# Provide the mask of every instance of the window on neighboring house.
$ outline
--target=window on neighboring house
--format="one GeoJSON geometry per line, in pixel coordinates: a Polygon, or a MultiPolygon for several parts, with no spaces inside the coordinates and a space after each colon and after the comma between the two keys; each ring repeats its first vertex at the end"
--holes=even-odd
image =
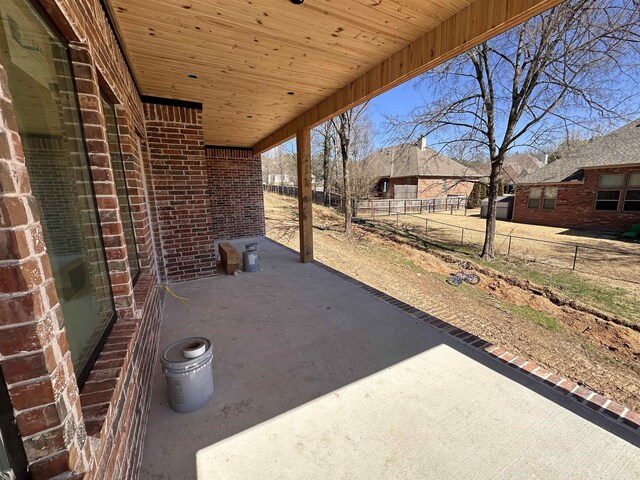
{"type": "Polygon", "coordinates": [[[558,190],[557,187],[545,187],[543,197],[543,209],[555,209],[556,205],[557,198],[557,194],[558,190]]]}
{"type": "Polygon", "coordinates": [[[92,179],[84,143],[77,100],[67,46],[52,32],[29,3],[22,0],[5,0],[0,3],[0,62],[5,66],[32,191],[38,207],[42,232],[54,279],[75,372],[80,386],[86,378],[98,354],[115,317],[115,310],[98,218],[92,179]]]}
{"type": "Polygon", "coordinates": [[[383,191],[385,194],[388,190],[389,181],[385,179],[384,181],[383,179],[383,191]]]}
{"type": "Polygon", "coordinates": [[[625,200],[623,210],[635,212],[640,211],[640,172],[639,172],[629,174],[627,181],[627,187],[625,196],[625,200]]]}
{"type": "Polygon", "coordinates": [[[136,279],[140,271],[135,238],[133,222],[126,181],[126,174],[120,147],[115,111],[113,106],[103,93],[101,97],[104,115],[106,123],[109,148],[110,155],[118,199],[121,220],[125,238],[129,265],[132,279],[136,279]]]}
{"type": "Polygon", "coordinates": [[[442,179],[442,192],[446,192],[447,190],[447,181],[446,179],[442,179]]]}
{"type": "Polygon", "coordinates": [[[542,193],[542,189],[540,188],[532,188],[529,190],[527,207],[531,209],[535,209],[539,208],[541,195],[542,193]]]}
{"type": "Polygon", "coordinates": [[[595,210],[604,211],[617,211],[623,185],[624,175],[618,174],[606,174],[604,175],[600,175],[598,182],[598,188],[596,200],[595,210]]]}

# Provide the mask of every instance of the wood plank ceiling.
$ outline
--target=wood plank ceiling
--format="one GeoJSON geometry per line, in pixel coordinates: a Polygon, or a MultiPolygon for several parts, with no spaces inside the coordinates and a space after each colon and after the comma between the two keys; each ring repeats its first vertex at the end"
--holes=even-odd
{"type": "Polygon", "coordinates": [[[142,94],[203,103],[205,140],[208,144],[249,147],[300,115],[442,22],[471,4],[472,0],[307,0],[301,5],[295,5],[288,0],[108,0],[109,4],[142,94]]]}

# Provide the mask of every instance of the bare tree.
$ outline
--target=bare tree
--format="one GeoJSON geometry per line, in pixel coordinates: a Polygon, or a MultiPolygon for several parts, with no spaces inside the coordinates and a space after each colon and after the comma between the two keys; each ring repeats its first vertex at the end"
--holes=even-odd
{"type": "Polygon", "coordinates": [[[515,148],[525,146],[546,150],[570,129],[593,133],[636,119],[640,112],[639,88],[640,2],[636,0],[569,0],[499,36],[476,47],[422,76],[418,84],[433,101],[404,118],[391,118],[391,124],[400,129],[405,137],[413,136],[416,130],[426,131],[428,136],[436,134],[443,147],[463,141],[470,151],[477,150],[490,158],[489,198],[483,258],[493,259],[496,219],[496,201],[503,162],[507,154],[515,148]]]}
{"type": "Polygon", "coordinates": [[[338,137],[342,164],[343,196],[343,207],[345,219],[345,226],[344,231],[347,236],[351,236],[352,216],[352,186],[350,178],[350,162],[353,157],[353,149],[357,140],[356,136],[358,129],[356,125],[359,119],[367,109],[368,103],[359,106],[340,114],[332,119],[331,123],[338,137]]]}
{"type": "Polygon", "coordinates": [[[331,187],[331,170],[333,158],[333,149],[335,142],[335,132],[331,122],[325,122],[312,131],[313,136],[312,143],[316,148],[321,161],[321,173],[323,186],[324,204],[329,207],[329,191],[331,187]]]}

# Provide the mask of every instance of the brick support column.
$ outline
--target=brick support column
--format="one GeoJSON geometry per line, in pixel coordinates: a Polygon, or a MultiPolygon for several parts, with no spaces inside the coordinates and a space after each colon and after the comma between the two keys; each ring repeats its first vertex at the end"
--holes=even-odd
{"type": "Polygon", "coordinates": [[[90,453],[80,407],[77,383],[66,338],[61,307],[57,296],[48,255],[46,254],[38,210],[31,189],[4,68],[0,64],[0,367],[7,384],[10,397],[32,474],[34,479],[43,479],[67,472],[85,472],[90,453]]]}
{"type": "Polygon", "coordinates": [[[87,148],[87,152],[98,209],[110,279],[118,318],[128,318],[136,316],[131,273],[129,268],[126,243],[121,221],[119,205],[110,156],[104,115],[102,107],[96,69],[88,47],[82,44],[71,44],[70,51],[74,75],[76,79],[81,116],[87,148]]]}
{"type": "Polygon", "coordinates": [[[158,261],[162,262],[166,280],[170,282],[183,281],[215,275],[216,271],[211,205],[211,199],[209,195],[201,108],[195,107],[145,103],[144,108],[150,160],[151,181],[154,193],[152,201],[157,221],[157,236],[159,252],[158,261]]]}
{"type": "Polygon", "coordinates": [[[216,240],[228,240],[246,237],[261,236],[265,234],[264,208],[263,199],[261,159],[260,155],[254,156],[251,149],[224,147],[207,147],[206,152],[209,191],[212,199],[213,230],[216,240]]]}

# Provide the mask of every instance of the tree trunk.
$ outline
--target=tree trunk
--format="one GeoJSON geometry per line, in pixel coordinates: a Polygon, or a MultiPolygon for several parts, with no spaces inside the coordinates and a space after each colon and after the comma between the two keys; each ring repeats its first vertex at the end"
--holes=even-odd
{"type": "Polygon", "coordinates": [[[330,195],[328,191],[329,187],[330,163],[330,138],[327,131],[324,135],[323,154],[323,184],[324,206],[330,206],[330,195]]]}
{"type": "Polygon", "coordinates": [[[502,156],[495,158],[491,160],[491,171],[488,192],[488,207],[486,225],[485,239],[481,258],[490,260],[495,258],[494,246],[495,242],[496,219],[497,203],[499,184],[499,179],[498,177],[503,160],[502,156]]]}
{"type": "Polygon", "coordinates": [[[352,216],[351,195],[351,186],[349,176],[349,166],[348,161],[349,141],[348,137],[341,140],[342,145],[341,148],[342,152],[343,174],[343,191],[344,193],[343,204],[345,219],[345,234],[350,237],[351,233],[352,216]]]}

